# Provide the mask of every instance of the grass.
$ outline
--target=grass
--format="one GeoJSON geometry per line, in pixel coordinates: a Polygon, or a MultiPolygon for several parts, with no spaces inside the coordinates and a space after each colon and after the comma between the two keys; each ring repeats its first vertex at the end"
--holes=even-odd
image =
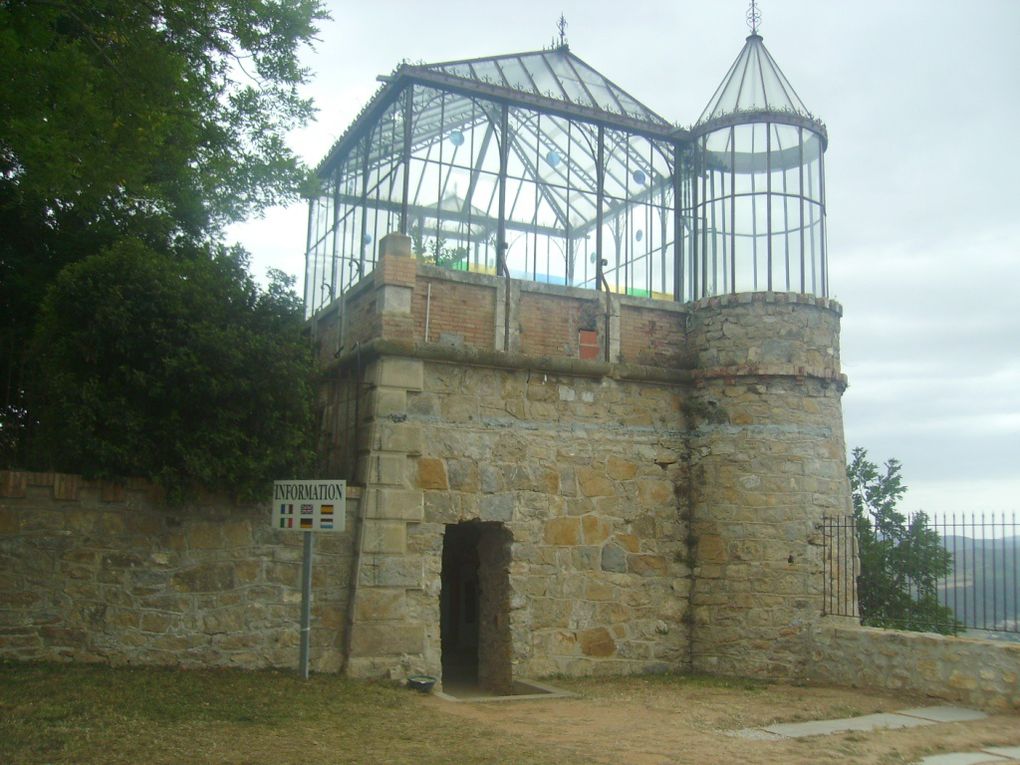
{"type": "MultiPolygon", "coordinates": [[[[757,692],[765,690],[773,684],[769,681],[760,679],[720,676],[696,673],[683,673],[668,672],[662,673],[613,678],[612,684],[622,691],[632,688],[642,690],[648,687],[672,688],[678,691],[709,690],[721,690],[747,692],[757,692]]],[[[595,690],[602,694],[605,690],[606,682],[605,678],[556,676],[548,679],[553,685],[561,686],[581,695],[587,695],[588,690],[595,690]]]]}
{"type": "Polygon", "coordinates": [[[386,684],[360,683],[336,676],[314,676],[305,682],[295,675],[276,672],[207,671],[154,668],[114,668],[90,665],[0,663],[0,762],[5,763],[271,763],[494,762],[538,763],[548,761],[548,750],[542,753],[507,733],[465,728],[454,719],[433,709],[418,694],[386,684]]]}
{"type": "Polygon", "coordinates": [[[335,675],[315,675],[305,682],[291,672],[191,670],[42,663],[0,663],[0,761],[3,765],[68,764],[321,765],[341,763],[498,764],[611,765],[624,762],[753,762],[788,765],[842,761],[886,763],[913,762],[929,751],[974,751],[982,743],[1004,745],[1016,742],[1014,720],[995,719],[921,730],[909,729],[805,738],[765,743],[734,738],[724,732],[797,719],[825,719],[918,706],[922,699],[848,689],[797,687],[749,679],[674,674],[600,678],[553,678],[553,684],[575,691],[580,698],[506,704],[453,705],[390,684],[357,682],[335,675]]]}

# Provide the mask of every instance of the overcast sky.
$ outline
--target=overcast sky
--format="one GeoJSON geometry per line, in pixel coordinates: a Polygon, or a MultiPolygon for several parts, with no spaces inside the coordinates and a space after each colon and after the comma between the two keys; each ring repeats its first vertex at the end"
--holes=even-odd
{"type": "MultiPolygon", "coordinates": [[[[910,489],[901,508],[931,512],[1020,511],[1020,199],[1020,0],[857,0],[759,0],[763,41],[809,109],[827,124],[826,185],[832,296],[843,305],[842,365],[851,382],[843,400],[848,450],[862,445],[876,462],[898,458],[910,489]]],[[[745,42],[747,0],[563,0],[557,4],[528,0],[507,3],[332,0],[333,21],[324,24],[316,50],[304,57],[315,78],[308,91],[320,109],[317,123],[293,134],[291,144],[308,163],[316,165],[379,86],[375,76],[388,73],[402,60],[432,62],[536,50],[552,44],[560,11],[565,13],[570,50],[668,120],[688,127],[695,122],[745,42]]],[[[230,230],[253,254],[253,270],[260,278],[271,265],[302,278],[307,208],[297,205],[230,230]]]]}

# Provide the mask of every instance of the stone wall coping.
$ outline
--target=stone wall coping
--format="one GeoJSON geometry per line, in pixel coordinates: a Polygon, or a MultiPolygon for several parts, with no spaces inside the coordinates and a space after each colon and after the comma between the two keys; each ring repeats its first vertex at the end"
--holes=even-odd
{"type": "Polygon", "coordinates": [[[418,260],[417,268],[419,277],[423,277],[436,280],[441,280],[470,285],[497,289],[504,280],[493,275],[475,272],[447,269],[418,260]]]}
{"type": "Polygon", "coordinates": [[[541,357],[524,354],[376,338],[343,353],[326,367],[323,373],[327,375],[355,364],[359,355],[361,364],[382,356],[391,356],[504,369],[528,369],[580,377],[646,381],[669,384],[686,383],[699,384],[711,380],[744,377],[810,379],[826,381],[839,386],[842,392],[849,385],[846,374],[817,368],[779,364],[748,364],[698,369],[646,365],[622,362],[611,363],[597,360],[584,360],[565,357],[541,357]]]}
{"type": "Polygon", "coordinates": [[[831,630],[835,633],[855,633],[875,640],[904,645],[921,642],[965,645],[1002,653],[1020,662],[1020,643],[1006,640],[996,640],[978,637],[947,635],[929,632],[921,632],[865,626],[854,623],[848,623],[839,617],[827,617],[819,622],[820,629],[831,630]]]}
{"type": "MultiPolygon", "coordinates": [[[[793,304],[811,306],[843,316],[843,305],[834,299],[805,293],[766,291],[733,293],[708,297],[691,302],[680,302],[641,297],[571,286],[533,282],[528,280],[510,279],[524,292],[585,300],[599,300],[605,293],[624,307],[654,309],[672,313],[688,314],[704,310],[756,304],[793,304]]],[[[446,269],[416,259],[419,277],[497,289],[505,283],[506,278],[484,273],[446,269]]],[[[311,319],[317,322],[323,321],[344,302],[348,302],[377,286],[370,275],[362,278],[345,293],[320,309],[311,319]]]]}
{"type": "Polygon", "coordinates": [[[692,312],[708,309],[716,309],[755,304],[793,304],[813,306],[821,309],[830,311],[841,317],[843,313],[842,305],[834,299],[821,297],[805,293],[759,291],[761,292],[745,292],[706,297],[685,305],[692,312]]]}
{"type": "Polygon", "coordinates": [[[686,368],[662,367],[621,362],[617,363],[561,357],[535,356],[517,353],[375,338],[343,353],[322,371],[325,376],[355,364],[359,355],[362,363],[384,356],[391,356],[503,369],[527,369],[579,377],[636,380],[668,384],[693,382],[692,370],[686,368]]]}
{"type": "MultiPolygon", "coordinates": [[[[628,295],[580,287],[529,281],[530,280],[510,279],[520,287],[521,292],[591,301],[600,300],[603,295],[608,295],[622,306],[661,310],[673,313],[690,313],[690,304],[628,295]]],[[[450,270],[419,261],[418,268],[419,275],[423,277],[497,289],[504,283],[506,278],[484,273],[450,270]]]]}
{"type": "MultiPolygon", "coordinates": [[[[80,501],[82,490],[96,495],[100,502],[107,504],[124,504],[128,502],[127,492],[144,494],[150,502],[160,504],[165,501],[165,492],[156,484],[143,478],[87,479],[77,474],[6,469],[0,471],[0,498],[13,499],[27,497],[29,487],[49,488],[52,499],[64,501],[80,501]]],[[[203,494],[187,505],[216,504],[220,498],[210,494],[203,494]]],[[[349,485],[347,489],[347,499],[361,499],[362,487],[349,485]]],[[[242,503],[242,506],[254,506],[264,503],[256,502],[242,503]]],[[[269,505],[268,498],[264,504],[269,505]]]]}
{"type": "Polygon", "coordinates": [[[143,494],[152,502],[162,502],[166,495],[161,487],[143,478],[117,478],[87,479],[80,475],[49,471],[31,471],[15,469],[0,470],[0,498],[26,498],[29,488],[48,488],[52,498],[61,501],[79,501],[82,490],[93,494],[103,503],[123,503],[127,501],[127,493],[143,494]]]}
{"type": "Polygon", "coordinates": [[[363,293],[373,291],[377,286],[372,278],[371,273],[362,278],[344,293],[323,306],[314,314],[307,321],[315,325],[322,323],[340,310],[341,306],[345,306],[363,293]]]}
{"type": "Polygon", "coordinates": [[[687,314],[691,313],[691,303],[683,303],[670,300],[655,299],[614,293],[607,293],[622,306],[632,308],[660,310],[671,313],[682,314],[687,314]]]}
{"type": "Polygon", "coordinates": [[[837,385],[842,393],[848,386],[847,374],[819,368],[779,364],[750,363],[741,365],[725,366],[690,370],[695,385],[710,380],[744,377],[767,378],[786,378],[823,380],[837,385]]]}

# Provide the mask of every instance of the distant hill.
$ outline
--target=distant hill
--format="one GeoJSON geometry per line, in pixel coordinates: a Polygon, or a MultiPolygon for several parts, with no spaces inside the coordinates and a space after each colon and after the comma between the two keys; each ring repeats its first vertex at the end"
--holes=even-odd
{"type": "Polygon", "coordinates": [[[949,535],[942,537],[943,547],[953,554],[954,572],[940,588],[940,599],[956,613],[958,619],[969,627],[999,631],[1020,632],[1020,535],[997,539],[979,539],[962,536],[949,535]]]}

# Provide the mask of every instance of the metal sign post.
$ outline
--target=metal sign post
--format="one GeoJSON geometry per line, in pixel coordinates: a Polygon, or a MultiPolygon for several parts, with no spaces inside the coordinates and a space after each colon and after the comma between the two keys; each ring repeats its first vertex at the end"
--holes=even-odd
{"type": "Polygon", "coordinates": [[[271,524],[274,529],[303,532],[303,557],[302,564],[299,665],[298,670],[301,677],[305,679],[309,678],[312,566],[314,547],[314,532],[341,532],[345,530],[346,481],[342,480],[324,480],[274,481],[273,507],[271,524]]]}
{"type": "Polygon", "coordinates": [[[299,672],[303,679],[307,679],[309,674],[310,622],[313,543],[314,536],[312,532],[307,531],[303,533],[302,593],[300,627],[299,672]]]}

